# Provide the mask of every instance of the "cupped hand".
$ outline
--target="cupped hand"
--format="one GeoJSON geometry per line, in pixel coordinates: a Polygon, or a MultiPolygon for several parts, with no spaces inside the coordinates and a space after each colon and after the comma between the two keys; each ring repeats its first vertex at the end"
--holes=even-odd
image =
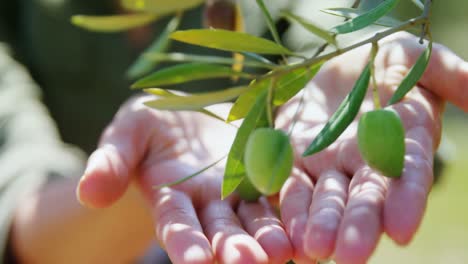
{"type": "MultiPolygon", "coordinates": [[[[103,134],[98,149],[90,156],[86,171],[78,187],[77,193],[80,200],[90,207],[103,208],[113,205],[126,191],[131,184],[137,184],[142,191],[152,214],[156,236],[160,244],[167,252],[173,263],[284,263],[292,257],[292,247],[283,227],[274,210],[264,198],[260,199],[258,203],[244,203],[232,196],[225,200],[220,200],[221,183],[224,170],[221,164],[185,182],[171,187],[153,188],[158,185],[173,182],[195,172],[219,159],[228,153],[236,132],[235,128],[215,119],[196,112],[169,112],[152,110],[142,104],[154,97],[140,97],[129,101],[124,105],[103,134]]],[[[228,112],[227,106],[218,106],[216,111],[220,114],[228,112]]]]}
{"type": "MultiPolygon", "coordinates": [[[[405,138],[406,149],[404,170],[400,179],[389,179],[367,166],[360,156],[357,145],[357,118],[338,140],[327,149],[310,157],[301,158],[302,153],[320,131],[354,84],[369,58],[370,47],[366,46],[345,54],[327,62],[305,90],[304,106],[300,112],[292,137],[297,154],[298,168],[284,185],[280,196],[281,216],[294,247],[296,263],[309,263],[313,259],[335,259],[338,264],[349,263],[355,264],[366,263],[376,247],[381,236],[384,232],[398,244],[405,245],[410,242],[422,220],[433,179],[433,156],[441,137],[441,120],[445,99],[468,111],[468,64],[440,45],[434,45],[432,58],[427,70],[417,86],[400,103],[385,107],[395,109],[402,119],[406,131],[405,138]]],[[[376,77],[381,100],[384,106],[425,47],[418,43],[418,39],[408,34],[398,34],[382,41],[375,62],[376,77]]],[[[276,124],[285,129],[289,129],[301,99],[297,97],[282,109],[276,124]]],[[[374,108],[369,89],[369,93],[361,109],[361,114],[374,108]]]]}

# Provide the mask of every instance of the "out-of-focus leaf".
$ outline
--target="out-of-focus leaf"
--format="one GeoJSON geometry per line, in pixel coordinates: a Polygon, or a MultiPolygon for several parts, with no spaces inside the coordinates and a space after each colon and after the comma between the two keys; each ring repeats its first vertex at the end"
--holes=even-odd
{"type": "Polygon", "coordinates": [[[164,52],[170,47],[170,42],[169,35],[177,29],[180,23],[182,17],[181,13],[180,13],[171,19],[164,30],[154,42],[145,50],[129,68],[127,72],[127,76],[131,79],[137,78],[146,74],[154,68],[158,63],[154,61],[147,59],[144,54],[154,52],[164,52]]]}
{"type": "Polygon", "coordinates": [[[277,32],[275,23],[268,9],[263,0],[256,0],[257,4],[262,12],[271,34],[272,34],[273,38],[278,45],[281,45],[281,41],[278,32],[277,32]]]}
{"type": "Polygon", "coordinates": [[[364,28],[372,24],[382,17],[389,13],[394,7],[398,4],[399,0],[386,0],[374,8],[370,10],[365,13],[332,28],[331,31],[338,34],[344,34],[353,32],[364,28]]]}
{"type": "Polygon", "coordinates": [[[141,14],[111,15],[113,16],[99,16],[77,15],[72,16],[71,21],[74,25],[91,31],[104,32],[115,32],[124,31],[133,28],[145,25],[154,21],[158,18],[156,14],[139,13],[141,14]]]}
{"type": "MultiPolygon", "coordinates": [[[[191,54],[179,53],[149,53],[144,56],[156,62],[193,62],[206,63],[223,64],[230,65],[236,63],[235,59],[223,57],[215,56],[208,56],[191,54]]],[[[272,69],[278,66],[269,62],[264,62],[256,60],[244,60],[243,63],[244,66],[255,68],[261,68],[272,69]]]]}
{"type": "MultiPolygon", "coordinates": [[[[150,89],[145,89],[144,91],[150,94],[162,97],[182,97],[184,96],[178,95],[177,95],[167,90],[158,88],[148,88],[150,89]]],[[[202,108],[198,110],[192,110],[198,112],[219,120],[223,122],[225,122],[224,118],[223,118],[216,114],[206,109],[202,108]]]]}
{"type": "Polygon", "coordinates": [[[417,83],[421,78],[425,71],[429,63],[432,51],[432,42],[430,42],[425,50],[419,57],[416,62],[410,70],[397,89],[389,101],[388,105],[394,104],[400,101],[417,83]]]}
{"type": "Polygon", "coordinates": [[[186,110],[198,110],[207,106],[228,101],[233,99],[237,97],[241,94],[246,91],[247,87],[243,86],[239,87],[236,87],[214,92],[209,92],[186,96],[168,97],[150,101],[143,103],[152,108],[163,110],[183,111],[186,110]]]}
{"type": "MultiPolygon", "coordinates": [[[[357,9],[351,8],[331,8],[329,9],[321,10],[322,12],[333,15],[343,17],[348,19],[352,19],[357,17],[365,13],[365,11],[357,9]]],[[[384,16],[373,23],[376,25],[388,27],[393,27],[402,24],[403,22],[399,20],[389,16],[384,16]]]]}
{"type": "Polygon", "coordinates": [[[201,63],[187,63],[165,68],[139,80],[134,85],[133,83],[132,88],[141,88],[158,87],[183,83],[198,80],[236,76],[244,78],[254,78],[251,74],[241,72],[237,72],[228,67],[213,64],[201,63]]]}
{"type": "Polygon", "coordinates": [[[247,58],[249,58],[256,61],[269,65],[272,67],[278,66],[276,64],[264,57],[258,54],[249,52],[242,52],[241,54],[245,56],[247,58]]]}
{"type": "Polygon", "coordinates": [[[290,12],[284,10],[281,14],[289,20],[295,22],[299,23],[299,24],[313,34],[321,38],[327,42],[328,43],[336,46],[336,41],[335,37],[326,30],[323,29],[302,17],[295,15],[290,12]]]}
{"type": "Polygon", "coordinates": [[[335,113],[330,118],[326,125],[319,133],[303,154],[303,156],[307,156],[312,155],[324,149],[333,143],[341,135],[354,119],[358,113],[367,91],[370,79],[370,64],[368,64],[362,72],[359,78],[355,84],[352,90],[340,105],[335,113]]]}
{"type": "Polygon", "coordinates": [[[412,0],[412,1],[416,7],[417,7],[421,10],[424,10],[424,4],[419,0],[412,0]]]}
{"type": "Polygon", "coordinates": [[[183,42],[195,45],[216,49],[235,52],[252,52],[262,54],[279,54],[290,55],[293,53],[286,48],[266,39],[260,38],[249,34],[218,29],[195,29],[193,30],[177,31],[171,34],[171,38],[183,42]]]}
{"type": "Polygon", "coordinates": [[[266,103],[267,91],[265,91],[258,96],[254,104],[238,130],[234,141],[229,152],[224,175],[222,187],[222,200],[233,192],[245,177],[245,167],[243,161],[246,143],[251,133],[257,128],[266,127],[268,123],[266,112],[266,103]]]}
{"type": "Polygon", "coordinates": [[[205,0],[120,0],[122,6],[127,9],[133,11],[145,11],[160,15],[164,15],[172,13],[179,11],[193,8],[203,3],[205,0]]]}
{"type": "MultiPolygon", "coordinates": [[[[276,87],[275,87],[273,103],[275,106],[279,106],[285,103],[300,91],[315,75],[321,67],[322,63],[314,65],[308,69],[301,68],[279,77],[276,81],[276,87]]],[[[231,109],[227,121],[231,122],[245,117],[259,95],[268,89],[270,84],[270,79],[265,79],[256,83],[255,80],[250,86],[248,91],[242,94],[237,100],[231,109]]]]}

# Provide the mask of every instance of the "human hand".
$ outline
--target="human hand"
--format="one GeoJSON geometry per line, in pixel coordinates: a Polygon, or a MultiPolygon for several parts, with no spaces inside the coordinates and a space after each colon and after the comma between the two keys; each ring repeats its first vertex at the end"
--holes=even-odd
{"type": "MultiPolygon", "coordinates": [[[[173,263],[265,263],[284,263],[292,257],[292,247],[283,227],[272,208],[263,197],[258,203],[247,204],[232,197],[222,201],[220,197],[223,168],[217,166],[183,183],[170,187],[158,189],[152,188],[158,185],[172,182],[195,172],[227,154],[237,129],[210,117],[194,112],[165,112],[152,110],[142,104],[152,97],[141,97],[130,101],[123,106],[110,125],[103,134],[98,148],[89,159],[86,172],[77,189],[78,196],[83,203],[91,207],[102,208],[111,206],[122,196],[133,182],[137,184],[144,195],[152,213],[156,236],[160,244],[167,252],[173,263]]],[[[220,112],[228,112],[225,106],[216,106],[220,112]]]]}
{"type": "MultiPolygon", "coordinates": [[[[369,58],[370,47],[363,47],[336,58],[326,64],[311,82],[305,94],[305,104],[296,124],[292,137],[297,154],[297,169],[284,185],[280,195],[281,217],[295,249],[295,263],[310,263],[312,259],[335,259],[338,264],[349,263],[366,263],[376,247],[380,237],[384,232],[398,244],[405,245],[409,243],[421,223],[433,179],[433,156],[441,137],[441,120],[445,99],[468,111],[468,64],[440,45],[434,45],[432,58],[427,70],[417,86],[401,102],[389,107],[398,112],[405,127],[406,154],[404,171],[400,179],[389,179],[368,167],[360,156],[357,145],[357,118],[337,141],[324,151],[306,158],[299,157],[325,124],[354,84],[369,58]]],[[[377,80],[381,101],[385,104],[424,48],[415,37],[405,34],[398,34],[382,41],[375,63],[377,80]]],[[[299,97],[281,109],[277,124],[284,129],[288,129],[300,101],[299,97]]],[[[374,109],[370,93],[361,109],[361,113],[374,109]]]]}

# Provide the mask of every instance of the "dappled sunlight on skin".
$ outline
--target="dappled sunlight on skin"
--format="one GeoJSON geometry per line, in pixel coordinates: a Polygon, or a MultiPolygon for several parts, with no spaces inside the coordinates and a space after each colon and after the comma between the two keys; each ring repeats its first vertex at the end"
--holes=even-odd
{"type": "Polygon", "coordinates": [[[269,263],[279,263],[283,264],[293,257],[293,252],[291,243],[281,222],[275,212],[273,207],[270,205],[265,197],[261,197],[258,203],[249,203],[242,201],[238,208],[238,215],[243,225],[249,233],[251,235],[258,241],[269,257],[269,263]]]}
{"type": "Polygon", "coordinates": [[[364,167],[357,172],[351,181],[348,202],[339,231],[335,254],[336,258],[339,263],[365,263],[374,250],[383,231],[381,218],[388,181],[379,174],[367,167],[364,167]]]}
{"type": "Polygon", "coordinates": [[[318,179],[314,191],[312,202],[309,211],[309,216],[305,233],[305,242],[304,246],[307,253],[311,258],[326,259],[330,257],[334,251],[337,232],[345,207],[347,196],[347,192],[349,180],[346,176],[336,171],[327,171],[318,179]]]}
{"type": "Polygon", "coordinates": [[[268,263],[268,256],[257,241],[244,230],[240,221],[227,201],[214,201],[207,205],[200,213],[200,219],[203,224],[205,232],[210,240],[217,260],[222,263],[268,263]]]}

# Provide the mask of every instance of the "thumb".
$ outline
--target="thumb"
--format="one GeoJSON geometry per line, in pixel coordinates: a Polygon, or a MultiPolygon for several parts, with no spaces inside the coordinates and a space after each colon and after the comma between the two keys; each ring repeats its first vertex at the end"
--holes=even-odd
{"type": "Polygon", "coordinates": [[[88,160],[85,172],[80,181],[76,191],[78,200],[86,206],[93,208],[102,208],[110,206],[123,196],[129,185],[138,165],[143,158],[150,138],[149,134],[147,133],[148,129],[143,129],[143,124],[148,122],[147,118],[142,118],[142,116],[148,117],[147,113],[142,113],[147,111],[141,103],[141,100],[134,100],[121,109],[112,122],[106,129],[102,135],[98,149],[94,151],[88,160]]]}

